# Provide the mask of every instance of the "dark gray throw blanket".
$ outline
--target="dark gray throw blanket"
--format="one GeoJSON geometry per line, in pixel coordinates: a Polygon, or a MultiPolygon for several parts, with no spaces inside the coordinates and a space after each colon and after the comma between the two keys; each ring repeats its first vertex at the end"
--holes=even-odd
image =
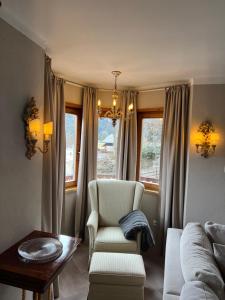
{"type": "Polygon", "coordinates": [[[142,211],[138,210],[134,210],[123,217],[119,220],[119,224],[123,232],[126,239],[131,240],[136,240],[137,234],[139,232],[141,232],[141,249],[142,251],[146,251],[151,247],[155,245],[155,242],[153,234],[148,222],[148,221],[145,215],[142,211]]]}

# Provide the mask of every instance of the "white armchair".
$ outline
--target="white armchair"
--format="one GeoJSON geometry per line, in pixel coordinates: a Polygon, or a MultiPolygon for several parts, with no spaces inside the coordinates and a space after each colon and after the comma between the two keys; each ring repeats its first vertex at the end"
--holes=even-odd
{"type": "Polygon", "coordinates": [[[140,235],[138,236],[137,241],[126,240],[118,223],[119,219],[131,211],[140,208],[144,187],[141,183],[133,181],[113,180],[94,180],[89,183],[89,191],[92,211],[88,220],[87,225],[89,232],[89,260],[91,257],[93,252],[112,252],[135,253],[140,253],[140,235]]]}

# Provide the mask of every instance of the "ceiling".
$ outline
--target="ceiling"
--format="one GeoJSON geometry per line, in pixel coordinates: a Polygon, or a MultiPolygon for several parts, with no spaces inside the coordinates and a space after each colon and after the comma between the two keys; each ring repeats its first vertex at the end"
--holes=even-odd
{"type": "Polygon", "coordinates": [[[225,83],[225,0],[88,0],[2,0],[2,6],[0,10],[0,16],[44,48],[52,60],[54,70],[63,77],[81,83],[101,87],[112,87],[113,80],[111,70],[121,70],[122,74],[119,79],[119,86],[139,88],[144,88],[182,81],[193,80],[198,83],[225,83]]]}

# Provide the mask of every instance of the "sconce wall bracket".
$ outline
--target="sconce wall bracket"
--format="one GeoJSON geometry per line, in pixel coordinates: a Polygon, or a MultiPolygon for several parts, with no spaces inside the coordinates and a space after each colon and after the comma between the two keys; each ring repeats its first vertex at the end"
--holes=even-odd
{"type": "Polygon", "coordinates": [[[53,133],[53,122],[48,122],[43,124],[43,126],[40,122],[39,115],[39,110],[36,105],[36,103],[33,97],[27,102],[27,103],[25,107],[23,115],[23,119],[25,127],[25,132],[26,150],[26,154],[25,154],[28,159],[31,159],[37,151],[37,149],[43,154],[47,153],[49,148],[49,144],[53,133]],[[42,135],[43,141],[43,149],[39,146],[37,146],[38,138],[39,140],[39,135],[42,135]]]}
{"type": "Polygon", "coordinates": [[[28,159],[31,159],[32,157],[36,152],[36,147],[37,139],[34,139],[29,129],[29,122],[35,119],[39,119],[39,110],[36,105],[36,102],[33,96],[27,103],[24,110],[23,117],[25,129],[25,134],[26,148],[26,152],[25,154],[28,159]]]}
{"type": "Polygon", "coordinates": [[[202,139],[201,143],[196,143],[196,152],[200,154],[201,154],[202,157],[207,158],[211,155],[215,153],[216,146],[213,142],[212,144],[211,138],[215,131],[215,129],[213,125],[210,121],[205,121],[201,123],[199,127],[198,132],[199,133],[202,135],[202,139]]]}

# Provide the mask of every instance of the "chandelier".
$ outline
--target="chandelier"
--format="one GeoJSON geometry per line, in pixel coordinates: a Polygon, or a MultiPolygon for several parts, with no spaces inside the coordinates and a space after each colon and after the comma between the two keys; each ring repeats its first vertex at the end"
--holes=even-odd
{"type": "MultiPolygon", "coordinates": [[[[121,71],[112,71],[113,76],[115,77],[113,93],[112,94],[112,105],[111,109],[106,112],[107,113],[102,114],[101,101],[102,100],[98,100],[97,107],[97,112],[99,116],[100,117],[111,118],[112,120],[112,126],[115,127],[116,125],[117,120],[120,119],[123,115],[123,113],[119,107],[118,108],[119,93],[117,89],[117,79],[118,77],[121,73],[121,71]]],[[[134,107],[133,103],[130,103],[128,106],[128,113],[127,111],[128,117],[133,113],[133,109],[134,107]]]]}

